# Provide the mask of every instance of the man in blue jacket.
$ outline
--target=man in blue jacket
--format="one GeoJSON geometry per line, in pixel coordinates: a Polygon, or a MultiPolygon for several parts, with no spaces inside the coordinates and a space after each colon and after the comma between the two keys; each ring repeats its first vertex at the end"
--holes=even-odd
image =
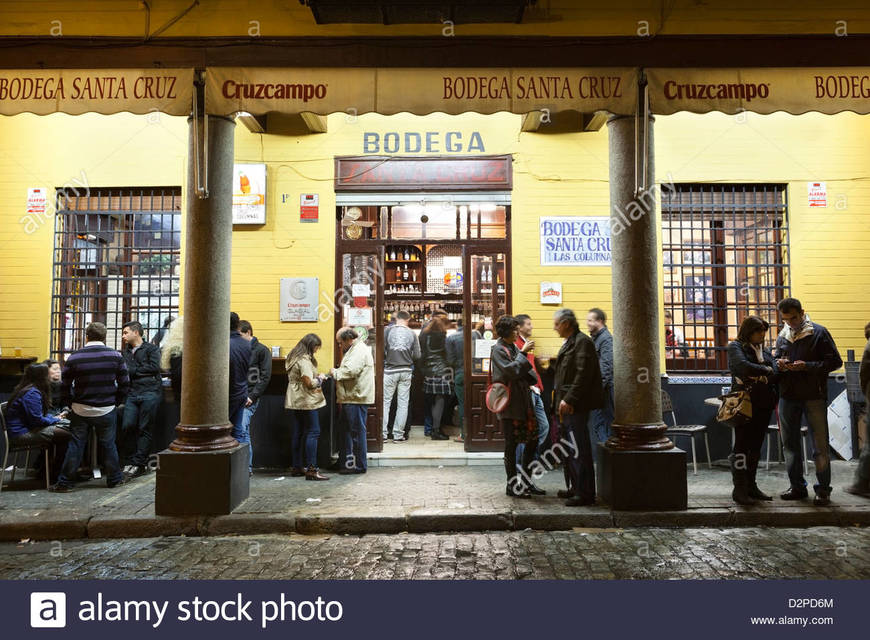
{"type": "Polygon", "coordinates": [[[814,503],[817,507],[830,504],[831,476],[827,414],[827,375],[842,366],[842,361],[831,335],[823,326],[812,322],[798,299],[786,298],[778,302],[778,310],[785,325],[778,337],[774,354],[780,374],[780,391],[779,412],[787,469],[791,486],[780,498],[784,500],[800,500],[808,496],[802,469],[801,438],[801,420],[805,414],[813,437],[813,454],[817,478],[814,503]]]}
{"type": "Polygon", "coordinates": [[[250,342],[243,337],[240,332],[240,319],[237,313],[231,311],[230,318],[229,368],[229,404],[228,409],[229,419],[233,426],[232,435],[238,442],[251,444],[249,435],[244,425],[244,412],[248,399],[248,378],[252,351],[250,342]]]}
{"type": "Polygon", "coordinates": [[[597,409],[592,409],[589,416],[592,453],[594,459],[597,463],[597,443],[607,441],[611,435],[611,427],[614,417],[614,404],[613,345],[613,337],[606,324],[607,318],[606,314],[601,308],[591,308],[588,313],[586,320],[587,328],[594,343],[598,357],[604,395],[604,407],[597,409]]]}

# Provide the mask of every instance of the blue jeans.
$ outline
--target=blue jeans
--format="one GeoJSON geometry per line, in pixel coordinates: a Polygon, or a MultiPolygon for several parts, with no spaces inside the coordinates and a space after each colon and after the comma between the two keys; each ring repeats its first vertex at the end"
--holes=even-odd
{"type": "Polygon", "coordinates": [[[812,442],[812,457],[815,463],[817,482],[814,486],[815,493],[828,496],[831,492],[831,476],[827,414],[827,404],[825,399],[805,400],[798,400],[782,398],[779,402],[779,412],[786,465],[791,486],[795,488],[802,488],[806,487],[802,469],[801,424],[802,415],[806,415],[812,442]]]}
{"type": "Polygon", "coordinates": [[[566,414],[562,422],[561,437],[566,438],[569,442],[573,440],[573,445],[577,450],[576,455],[569,455],[564,462],[567,488],[572,491],[574,496],[585,500],[595,500],[595,477],[588,426],[588,411],[580,411],[573,414],[566,414]]]}
{"type": "Polygon", "coordinates": [[[70,413],[70,429],[72,433],[72,437],[68,445],[66,455],[57,482],[59,486],[72,486],[77,476],[77,472],[86,448],[89,428],[94,427],[102,454],[108,485],[112,486],[123,480],[123,474],[121,470],[115,440],[115,435],[117,412],[114,408],[110,413],[103,416],[93,417],[83,417],[74,413],[70,413]]]}
{"type": "Polygon", "coordinates": [[[142,466],[146,465],[151,451],[154,425],[159,407],[162,400],[162,391],[160,392],[148,392],[137,395],[129,395],[125,402],[121,423],[120,446],[120,453],[123,464],[142,466]]]}
{"type": "Polygon", "coordinates": [[[249,472],[252,472],[252,443],[250,437],[250,423],[258,407],[259,399],[249,406],[242,409],[242,417],[239,432],[244,431],[245,436],[249,445],[249,472]]]}
{"type": "Polygon", "coordinates": [[[367,467],[367,450],[366,433],[367,405],[344,403],[343,408],[346,419],[346,426],[344,447],[342,453],[344,468],[365,471],[367,467]]]}
{"type": "Polygon", "coordinates": [[[291,434],[292,451],[291,455],[293,467],[299,469],[303,468],[303,458],[306,467],[317,468],[317,452],[320,433],[319,415],[318,410],[290,410],[291,422],[292,427],[291,434]]]}
{"type": "MultiPolygon", "coordinates": [[[[230,434],[241,444],[246,444],[250,447],[250,436],[247,423],[245,425],[245,404],[248,397],[244,397],[240,399],[230,399],[229,409],[229,419],[233,426],[230,434]]],[[[252,455],[249,451],[249,467],[252,455]]]]}
{"type": "MultiPolygon", "coordinates": [[[[543,451],[549,435],[549,423],[541,396],[533,391],[530,391],[532,407],[535,415],[538,428],[537,446],[536,457],[543,451]]],[[[517,446],[516,457],[516,463],[520,466],[524,450],[525,444],[522,443],[517,446]]]]}
{"type": "Polygon", "coordinates": [[[597,446],[598,442],[606,442],[612,434],[611,426],[614,419],[614,399],[612,386],[606,386],[604,389],[604,396],[605,406],[600,409],[595,409],[590,411],[589,420],[589,427],[593,460],[597,462],[597,446]]]}

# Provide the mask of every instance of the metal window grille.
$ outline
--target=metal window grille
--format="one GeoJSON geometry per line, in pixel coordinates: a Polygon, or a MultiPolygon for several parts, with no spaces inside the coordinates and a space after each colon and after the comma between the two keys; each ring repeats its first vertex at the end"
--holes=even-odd
{"type": "Polygon", "coordinates": [[[768,338],[771,345],[777,334],[777,302],[789,293],[789,263],[787,209],[785,186],[773,184],[679,184],[662,190],[662,246],[663,254],[666,366],[668,371],[727,371],[727,343],[736,338],[740,324],[747,315],[759,315],[771,324],[768,338]]]}
{"type": "Polygon", "coordinates": [[[179,291],[181,187],[139,187],[110,189],[57,189],[56,200],[51,332],[51,357],[61,359],[84,344],[84,330],[89,322],[102,322],[108,327],[106,345],[121,349],[121,328],[126,321],[137,320],[143,325],[146,340],[150,340],[160,329],[168,317],[178,314],[179,291]]]}

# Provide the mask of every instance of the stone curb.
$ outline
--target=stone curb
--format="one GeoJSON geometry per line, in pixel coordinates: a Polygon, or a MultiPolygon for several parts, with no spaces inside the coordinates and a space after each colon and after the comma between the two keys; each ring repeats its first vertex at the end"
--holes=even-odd
{"type": "Polygon", "coordinates": [[[144,537],[177,536],[183,535],[190,536],[199,535],[201,522],[201,518],[197,516],[176,517],[172,516],[136,515],[128,516],[122,515],[109,515],[105,516],[93,516],[87,523],[87,538],[121,538],[144,537]]]}
{"type": "Polygon", "coordinates": [[[46,519],[27,520],[7,522],[0,522],[0,541],[9,542],[17,542],[23,539],[40,540],[58,540],[87,538],[88,517],[61,519],[56,520],[46,519]]]}
{"type": "Polygon", "coordinates": [[[420,508],[406,513],[399,509],[365,513],[324,513],[240,514],[199,517],[169,517],[149,515],[111,515],[25,520],[0,519],[0,541],[117,538],[134,538],[168,536],[192,536],[298,534],[364,534],[427,533],[461,531],[556,530],[655,527],[672,528],[695,527],[755,527],[870,526],[870,507],[834,507],[822,510],[808,505],[770,509],[763,506],[752,508],[703,508],[677,512],[611,511],[600,509],[569,512],[548,509],[515,512],[496,510],[461,512],[452,509],[420,508]]]}

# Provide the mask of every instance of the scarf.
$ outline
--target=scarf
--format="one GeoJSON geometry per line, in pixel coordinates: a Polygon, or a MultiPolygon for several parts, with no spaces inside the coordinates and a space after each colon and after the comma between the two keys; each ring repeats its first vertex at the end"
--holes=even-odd
{"type": "Polygon", "coordinates": [[[810,319],[809,314],[805,313],[803,322],[800,328],[796,331],[792,329],[790,325],[786,324],[785,325],[779,335],[792,343],[805,337],[812,334],[814,327],[810,319]]]}

